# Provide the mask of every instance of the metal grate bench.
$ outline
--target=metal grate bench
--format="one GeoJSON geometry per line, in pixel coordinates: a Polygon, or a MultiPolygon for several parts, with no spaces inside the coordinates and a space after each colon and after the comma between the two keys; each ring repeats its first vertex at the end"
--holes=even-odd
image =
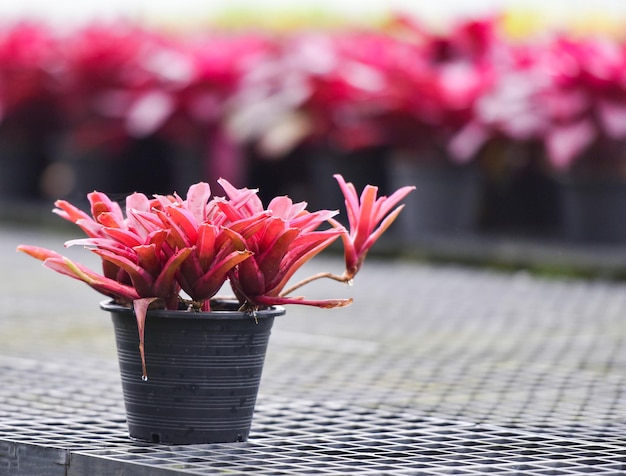
{"type": "MultiPolygon", "coordinates": [[[[289,308],[287,316],[275,324],[250,440],[246,443],[173,447],[136,443],[127,438],[119,380],[107,318],[100,314],[93,294],[46,316],[38,314],[32,301],[18,303],[31,292],[14,280],[3,299],[0,344],[0,475],[52,475],[121,474],[144,475],[310,475],[522,474],[527,475],[626,474],[626,284],[598,281],[548,280],[521,273],[501,273],[446,266],[432,266],[372,260],[349,291],[356,303],[345,310],[329,311],[289,308]],[[89,327],[88,339],[73,332],[80,314],[91,313],[79,325],[89,327]],[[25,336],[18,338],[15,329],[24,329],[25,336]]],[[[38,298],[54,298],[67,283],[56,276],[36,271],[38,298]]],[[[336,286],[320,283],[311,293],[326,295],[336,286]]],[[[330,257],[320,265],[341,266],[330,257]]],[[[25,268],[24,279],[33,272],[25,268]]]]}

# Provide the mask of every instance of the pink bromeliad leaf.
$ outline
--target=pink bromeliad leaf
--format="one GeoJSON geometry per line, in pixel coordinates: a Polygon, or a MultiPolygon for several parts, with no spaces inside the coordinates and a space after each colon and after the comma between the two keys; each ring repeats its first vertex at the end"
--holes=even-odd
{"type": "Polygon", "coordinates": [[[289,294],[312,280],[326,277],[345,282],[357,273],[369,249],[395,219],[403,206],[398,204],[414,187],[403,187],[389,197],[378,197],[377,187],[366,186],[359,198],[353,185],[336,176],[344,194],[350,227],[349,232],[333,218],[338,211],[324,210],[308,212],[306,202],[294,203],[288,196],[274,197],[265,210],[255,190],[234,188],[227,180],[218,180],[227,197],[212,198],[208,184],[202,183],[191,186],[185,199],[176,194],[149,198],[139,192],[127,196],[125,212],[104,193],[94,192],[88,195],[91,206],[91,217],[67,202],[57,200],[55,213],[79,226],[86,234],[86,238],[68,241],[65,246],[83,245],[102,259],[103,276],[52,251],[36,247],[21,246],[17,249],[45,262],[45,267],[82,281],[121,304],[133,304],[141,330],[148,307],[178,309],[181,288],[192,299],[187,303],[195,309],[210,311],[210,300],[227,280],[244,308],[255,309],[277,304],[301,304],[328,308],[349,305],[350,299],[311,300],[289,294]],[[297,270],[341,236],[344,243],[347,270],[341,277],[323,272],[303,280],[285,291],[286,286],[297,270]],[[323,229],[329,222],[332,228],[323,229]]]}
{"type": "Polygon", "coordinates": [[[153,290],[152,295],[163,298],[166,302],[167,309],[176,309],[178,301],[178,283],[175,278],[178,270],[187,257],[191,254],[194,248],[186,248],[178,251],[167,260],[161,267],[160,273],[156,277],[153,290]]]}
{"type": "Polygon", "coordinates": [[[139,235],[127,229],[110,227],[107,227],[102,230],[104,234],[108,236],[112,239],[119,243],[119,244],[130,248],[141,245],[144,242],[139,235]]]}
{"type": "Polygon", "coordinates": [[[237,189],[225,179],[219,179],[218,182],[226,193],[233,208],[237,209],[241,209],[244,216],[250,216],[264,211],[263,205],[257,194],[257,190],[245,188],[237,189]]]}
{"type": "Polygon", "coordinates": [[[134,247],[132,250],[135,254],[134,258],[135,258],[138,266],[152,276],[158,276],[161,269],[161,265],[160,258],[158,254],[158,250],[156,244],[147,244],[134,247]]]}
{"type": "Polygon", "coordinates": [[[138,329],[139,341],[139,348],[142,365],[142,380],[147,381],[148,377],[145,355],[145,323],[148,309],[151,304],[159,298],[144,298],[133,300],[133,307],[135,314],[138,329]]]}
{"type": "Polygon", "coordinates": [[[197,250],[197,263],[200,269],[209,267],[213,261],[217,252],[216,245],[216,241],[219,231],[217,227],[208,223],[204,223],[198,227],[197,234],[196,248],[197,250]]]}
{"type": "Polygon", "coordinates": [[[197,223],[203,223],[207,218],[208,203],[211,197],[211,191],[210,186],[206,183],[199,183],[190,186],[187,195],[187,199],[184,207],[193,215],[197,223]]]}
{"type": "Polygon", "coordinates": [[[177,283],[175,279],[175,275],[185,258],[191,253],[192,249],[188,248],[180,250],[163,262],[161,257],[156,257],[155,246],[140,246],[135,251],[137,255],[137,260],[133,261],[115,253],[102,249],[94,249],[93,252],[121,268],[129,275],[134,288],[141,297],[154,297],[161,298],[166,304],[167,308],[177,308],[177,283]],[[144,259],[145,263],[140,262],[144,259]]]}
{"type": "MultiPolygon", "coordinates": [[[[130,230],[118,203],[111,200],[106,194],[99,192],[93,192],[87,195],[91,206],[92,217],[68,202],[61,200],[55,202],[56,207],[53,212],[65,219],[74,223],[81,228],[89,238],[108,238],[119,241],[125,246],[135,246],[142,243],[141,238],[134,230],[130,230]]],[[[102,264],[104,276],[113,279],[120,279],[121,269],[109,261],[103,260],[102,264]]],[[[130,197],[130,203],[138,204],[146,201],[138,194],[130,197]]]]}
{"type": "Polygon", "coordinates": [[[98,274],[86,267],[72,261],[56,252],[35,246],[25,245],[20,245],[17,250],[25,253],[39,260],[43,261],[44,266],[62,274],[84,282],[97,291],[112,298],[121,303],[128,303],[135,299],[139,298],[139,296],[133,287],[124,284],[98,274]]]}
{"type": "Polygon", "coordinates": [[[240,220],[234,223],[229,224],[228,228],[222,227],[222,233],[217,236],[216,241],[216,246],[221,248],[229,242],[236,250],[243,251],[246,247],[246,242],[245,240],[251,237],[261,229],[264,225],[268,215],[264,214],[260,214],[249,218],[240,220]]]}
{"type": "MultiPolygon", "coordinates": [[[[353,183],[346,183],[342,175],[336,174],[335,178],[338,182],[344,196],[350,230],[342,235],[344,246],[346,270],[346,279],[351,279],[358,273],[369,250],[377,240],[398,216],[404,205],[392,209],[416,187],[406,186],[401,188],[388,197],[377,197],[378,188],[367,184],[359,198],[353,183]]],[[[341,226],[336,221],[335,226],[341,226]]]]}
{"type": "Polygon", "coordinates": [[[92,192],[87,195],[91,205],[91,213],[94,220],[99,223],[104,224],[103,220],[107,222],[109,227],[110,226],[124,227],[124,216],[121,207],[117,202],[113,201],[105,194],[101,192],[92,192]]]}
{"type": "Polygon", "coordinates": [[[131,282],[141,297],[159,297],[170,306],[178,306],[174,299],[177,289],[174,274],[188,252],[174,252],[165,246],[169,231],[163,229],[159,229],[150,233],[142,240],[140,236],[127,229],[103,227],[102,232],[105,238],[91,238],[68,241],[65,246],[78,245],[84,245],[102,258],[106,276],[121,282],[131,282]],[[110,268],[110,274],[105,271],[110,268]]]}
{"type": "Polygon", "coordinates": [[[259,305],[267,306],[293,304],[305,305],[328,309],[343,307],[350,305],[353,301],[353,298],[339,299],[313,300],[307,300],[301,297],[264,296],[257,296],[256,299],[259,305]]]}
{"type": "MultiPolygon", "coordinates": [[[[240,300],[253,307],[266,306],[271,299],[280,300],[290,299],[279,295],[290,278],[303,264],[332,243],[343,232],[338,229],[314,231],[322,224],[338,212],[324,210],[312,213],[307,211],[305,202],[295,203],[287,197],[275,197],[265,210],[255,191],[247,189],[237,189],[227,181],[222,179],[218,181],[228,196],[228,200],[218,200],[216,205],[226,218],[223,225],[233,229],[244,220],[258,216],[256,225],[247,229],[248,233],[242,233],[247,248],[254,253],[230,272],[231,287],[240,300]]],[[[330,306],[332,301],[311,301],[310,305],[330,306]]],[[[300,298],[293,299],[300,304],[307,302],[300,298]]],[[[338,305],[339,301],[332,303],[332,307],[338,305]]],[[[348,304],[344,299],[342,305],[348,304]]]]}
{"type": "Polygon", "coordinates": [[[38,246],[26,245],[20,245],[17,247],[17,251],[25,253],[41,261],[51,258],[62,258],[62,255],[54,251],[43,248],[38,246]]]}
{"type": "Polygon", "coordinates": [[[154,283],[154,278],[150,273],[142,268],[134,261],[111,251],[97,248],[92,250],[92,251],[103,259],[114,264],[125,271],[129,276],[134,287],[139,295],[143,297],[154,297],[150,292],[154,283]]]}
{"type": "MultiPolygon", "coordinates": [[[[203,223],[198,228],[198,239],[196,245],[196,251],[194,264],[197,266],[197,271],[198,275],[203,274],[215,266],[215,262],[220,260],[234,252],[239,253],[246,252],[246,246],[243,237],[231,229],[218,227],[207,223],[203,223]]],[[[185,265],[192,261],[191,257],[185,265]]]]}
{"type": "Polygon", "coordinates": [[[64,200],[57,200],[55,203],[55,209],[53,209],[53,213],[54,213],[68,221],[75,223],[81,219],[92,220],[92,217],[72,204],[64,200]]]}
{"type": "Polygon", "coordinates": [[[337,215],[339,211],[333,210],[321,210],[319,211],[302,213],[290,220],[290,226],[298,228],[302,231],[305,232],[316,230],[322,224],[329,221],[333,217],[337,215]]]}
{"type": "Polygon", "coordinates": [[[257,305],[255,298],[264,294],[265,288],[265,281],[264,276],[255,259],[248,259],[239,264],[239,266],[231,271],[229,278],[230,283],[233,290],[240,301],[249,302],[250,304],[257,305]]]}
{"type": "Polygon", "coordinates": [[[298,216],[306,209],[307,203],[305,202],[294,203],[288,196],[280,196],[272,199],[266,209],[271,210],[273,215],[289,221],[298,216]]]}
{"type": "Polygon", "coordinates": [[[281,265],[285,270],[277,277],[278,279],[268,284],[268,286],[271,290],[271,294],[276,295],[280,294],[297,270],[326,248],[333,242],[343,233],[342,229],[327,230],[315,232],[304,235],[300,235],[294,242],[290,250],[283,258],[281,265]]]}
{"type": "Polygon", "coordinates": [[[48,259],[43,264],[50,269],[80,280],[84,282],[97,291],[108,296],[115,298],[118,303],[126,304],[139,297],[134,287],[124,284],[112,279],[102,276],[83,266],[73,262],[67,258],[63,257],[62,259],[48,259]]]}
{"type": "MultiPolygon", "coordinates": [[[[293,243],[300,233],[298,229],[294,228],[290,228],[284,229],[281,225],[281,230],[269,233],[271,228],[277,228],[269,226],[266,234],[266,238],[265,242],[261,244],[258,255],[254,258],[259,265],[259,270],[263,273],[266,284],[273,281],[276,275],[281,272],[281,266],[283,259],[290,250],[293,243]],[[272,236],[271,233],[276,233],[278,236],[272,236]]],[[[276,223],[276,219],[271,222],[276,223]]]]}
{"type": "Polygon", "coordinates": [[[180,236],[187,239],[185,241],[187,246],[197,241],[197,229],[201,221],[197,221],[192,212],[186,209],[172,206],[167,209],[169,214],[169,215],[173,222],[177,225],[176,229],[180,229],[180,236]]]}
{"type": "Polygon", "coordinates": [[[95,248],[107,250],[125,257],[130,260],[134,259],[134,254],[132,250],[132,246],[125,246],[116,240],[105,238],[86,238],[82,239],[79,239],[67,241],[64,245],[65,247],[78,246],[82,246],[89,249],[95,249],[95,248]]]}
{"type": "Polygon", "coordinates": [[[127,217],[128,229],[140,236],[144,236],[163,227],[159,218],[152,209],[149,211],[142,211],[135,209],[130,209],[127,213],[127,217]]]}
{"type": "MultiPolygon", "coordinates": [[[[249,257],[253,253],[246,249],[246,244],[243,237],[236,230],[217,225],[206,218],[218,209],[209,202],[210,190],[206,184],[198,184],[191,187],[186,200],[179,199],[169,204],[164,204],[160,210],[155,210],[155,214],[159,217],[162,225],[168,232],[167,241],[173,250],[187,249],[191,250],[179,267],[176,276],[177,281],[194,303],[199,303],[202,310],[209,310],[210,306],[209,300],[219,291],[226,280],[231,269],[249,257]]],[[[251,217],[238,220],[235,227],[250,235],[263,225],[251,217]]]]}
{"type": "Polygon", "coordinates": [[[127,196],[125,200],[126,209],[126,213],[127,219],[129,214],[133,210],[147,212],[152,208],[152,204],[150,199],[146,195],[142,193],[135,192],[127,196]]]}
{"type": "Polygon", "coordinates": [[[233,251],[220,260],[215,260],[205,273],[194,283],[188,293],[193,300],[203,302],[203,310],[210,311],[210,298],[217,294],[226,280],[230,271],[236,266],[245,261],[253,254],[246,249],[245,251],[233,251]]]}
{"type": "Polygon", "coordinates": [[[55,203],[56,208],[51,211],[59,216],[75,224],[89,237],[97,237],[102,236],[102,231],[103,225],[97,222],[89,215],[68,202],[64,200],[57,200],[55,203]]]}

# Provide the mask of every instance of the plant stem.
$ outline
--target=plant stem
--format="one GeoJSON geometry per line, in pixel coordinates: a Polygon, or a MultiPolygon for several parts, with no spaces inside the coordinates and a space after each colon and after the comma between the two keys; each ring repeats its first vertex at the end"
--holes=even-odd
{"type": "Polygon", "coordinates": [[[345,283],[349,281],[349,277],[344,274],[340,276],[332,273],[326,272],[321,272],[304,279],[300,281],[279,295],[283,297],[290,294],[297,289],[316,280],[324,278],[328,278],[337,281],[345,283]]]}

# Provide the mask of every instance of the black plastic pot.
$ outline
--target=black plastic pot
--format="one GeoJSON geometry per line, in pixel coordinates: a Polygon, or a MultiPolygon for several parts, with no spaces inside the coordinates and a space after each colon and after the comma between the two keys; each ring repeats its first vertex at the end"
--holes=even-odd
{"type": "Polygon", "coordinates": [[[559,182],[561,189],[561,206],[563,234],[566,240],[576,242],[615,244],[626,243],[626,220],[624,220],[624,210],[626,210],[626,181],[615,173],[615,176],[589,177],[571,175],[559,177],[559,182]]]}
{"type": "Polygon", "coordinates": [[[481,171],[476,163],[458,165],[450,162],[444,157],[426,157],[406,155],[399,152],[391,155],[388,161],[388,175],[391,188],[395,189],[408,185],[413,185],[417,188],[405,199],[406,208],[394,224],[394,229],[401,239],[409,243],[416,240],[461,234],[469,235],[476,232],[483,188],[483,179],[481,171]]]}
{"type": "MultiPolygon", "coordinates": [[[[208,313],[157,310],[148,312],[145,325],[145,351],[148,380],[143,380],[136,319],[131,309],[106,301],[101,303],[101,308],[111,313],[114,326],[130,438],[149,442],[169,444],[194,444],[245,441],[249,434],[268,342],[274,317],[285,314],[284,308],[277,307],[257,312],[253,315],[233,310],[221,310],[208,313]]],[[[236,303],[231,303],[232,309],[236,309],[236,303]]]]}

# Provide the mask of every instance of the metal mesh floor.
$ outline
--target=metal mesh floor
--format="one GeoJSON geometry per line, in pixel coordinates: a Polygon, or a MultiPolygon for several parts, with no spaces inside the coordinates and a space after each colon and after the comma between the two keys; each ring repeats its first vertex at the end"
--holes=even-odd
{"type": "MultiPolygon", "coordinates": [[[[176,474],[253,474],[257,475],[324,474],[389,474],[406,475],[429,474],[515,474],[560,475],[588,473],[619,474],[626,468],[626,448],[623,443],[623,428],[606,426],[603,434],[588,431],[572,431],[569,437],[425,416],[413,411],[372,409],[337,403],[291,402],[265,397],[259,405],[250,441],[246,443],[170,447],[129,442],[116,386],[98,388],[102,394],[112,391],[108,399],[93,394],[92,381],[84,387],[66,386],[62,392],[31,392],[29,396],[39,403],[27,405],[21,399],[5,411],[19,413],[19,418],[4,417],[0,429],[0,472],[7,475],[176,474]]],[[[67,384],[66,379],[57,375],[59,384],[67,384]]],[[[47,371],[48,384],[55,383],[47,371]]]]}
{"type": "MultiPolygon", "coordinates": [[[[105,348],[113,334],[109,328],[94,349],[49,330],[72,326],[81,310],[66,310],[50,323],[50,316],[36,316],[32,309],[17,306],[19,293],[3,301],[4,310],[16,303],[11,313],[4,311],[0,326],[0,385],[0,475],[56,475],[71,476],[96,474],[165,475],[209,474],[256,475],[363,474],[370,475],[475,474],[571,475],[585,473],[626,474],[626,284],[597,281],[546,280],[521,273],[506,274],[459,268],[370,261],[351,292],[356,303],[344,311],[327,311],[289,307],[287,316],[277,322],[272,335],[250,440],[246,443],[172,447],[138,443],[128,440],[116,362],[105,348]],[[22,325],[9,319],[14,313],[34,331],[26,349],[13,331],[22,325]]],[[[326,297],[336,286],[321,284],[312,291],[326,297]]],[[[56,279],[38,284],[44,294],[56,279]]],[[[104,319],[98,310],[91,310],[95,322],[104,319]]],[[[96,307],[97,297],[88,304],[96,307]]]]}

